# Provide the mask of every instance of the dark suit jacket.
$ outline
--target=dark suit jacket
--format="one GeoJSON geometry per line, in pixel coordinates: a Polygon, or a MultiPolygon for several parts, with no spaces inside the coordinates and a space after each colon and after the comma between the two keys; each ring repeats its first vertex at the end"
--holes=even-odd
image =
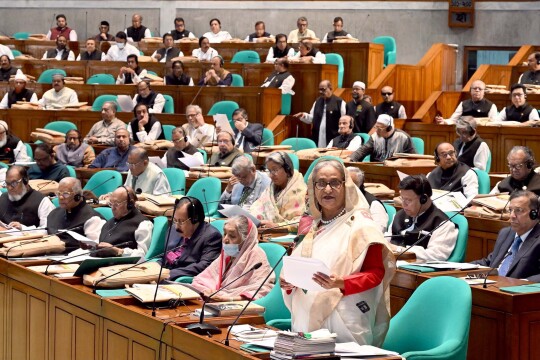
{"type": "MultiPolygon", "coordinates": [[[[202,272],[207,267],[220,255],[222,247],[222,234],[213,226],[204,222],[196,230],[193,235],[188,241],[180,257],[176,259],[173,264],[166,264],[165,267],[171,270],[169,279],[172,280],[182,276],[195,276],[202,272]]],[[[167,250],[183,244],[185,239],[181,234],[177,232],[174,225],[170,230],[170,238],[167,250]]]]}
{"type": "MultiPolygon", "coordinates": [[[[510,267],[506,277],[519,278],[526,278],[532,281],[540,282],[540,224],[536,224],[514,258],[513,262],[510,267]]],[[[516,233],[509,226],[501,230],[498,236],[493,252],[483,259],[471,262],[477,264],[494,268],[499,267],[513,243],[516,233]]]]}
{"type": "MultiPolygon", "coordinates": [[[[261,144],[262,140],[263,129],[263,125],[258,123],[248,123],[247,127],[242,131],[242,135],[244,138],[243,149],[244,153],[251,153],[261,144]]],[[[234,129],[235,133],[235,138],[237,135],[239,130],[234,129]]],[[[237,142],[238,145],[241,141],[237,142]]]]}

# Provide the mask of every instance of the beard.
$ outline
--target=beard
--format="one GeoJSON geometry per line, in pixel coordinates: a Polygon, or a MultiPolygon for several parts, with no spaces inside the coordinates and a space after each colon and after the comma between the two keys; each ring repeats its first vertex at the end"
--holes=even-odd
{"type": "Polygon", "coordinates": [[[26,187],[23,187],[21,194],[15,195],[11,195],[8,191],[8,199],[13,202],[14,201],[18,201],[22,199],[26,194],[28,191],[26,187]]]}

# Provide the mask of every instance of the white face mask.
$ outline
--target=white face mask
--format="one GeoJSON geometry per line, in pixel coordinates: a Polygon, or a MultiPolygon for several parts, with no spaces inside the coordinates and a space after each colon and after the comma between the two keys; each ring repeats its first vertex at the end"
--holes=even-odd
{"type": "Polygon", "coordinates": [[[239,244],[223,244],[223,249],[226,255],[231,257],[235,257],[238,255],[239,251],[239,244]]]}
{"type": "Polygon", "coordinates": [[[118,48],[121,50],[125,47],[125,43],[117,43],[118,48]]]}

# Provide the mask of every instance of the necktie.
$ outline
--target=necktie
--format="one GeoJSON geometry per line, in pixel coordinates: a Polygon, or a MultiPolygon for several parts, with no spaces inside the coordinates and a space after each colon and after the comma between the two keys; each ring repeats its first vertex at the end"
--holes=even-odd
{"type": "Polygon", "coordinates": [[[247,197],[251,194],[252,190],[250,187],[244,187],[241,197],[239,201],[239,205],[242,206],[245,201],[246,201],[247,197]]]}
{"type": "Polygon", "coordinates": [[[514,240],[513,244],[512,244],[510,252],[503,261],[499,269],[499,275],[502,276],[506,276],[508,272],[509,268],[513,261],[518,251],[520,246],[523,241],[518,235],[514,240]]]}
{"type": "Polygon", "coordinates": [[[137,176],[133,176],[132,179],[132,188],[135,192],[135,186],[138,178],[137,176]]]}

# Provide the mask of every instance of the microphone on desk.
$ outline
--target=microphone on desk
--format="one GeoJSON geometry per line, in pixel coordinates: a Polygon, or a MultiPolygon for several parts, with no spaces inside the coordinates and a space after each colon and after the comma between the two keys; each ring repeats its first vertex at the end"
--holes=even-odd
{"type": "MultiPolygon", "coordinates": [[[[274,141],[276,137],[285,131],[285,129],[282,129],[282,130],[272,136],[272,137],[261,142],[254,152],[256,153],[256,158],[255,156],[254,164],[256,168],[260,165],[258,165],[258,160],[260,157],[260,150],[262,146],[263,146],[272,140],[273,141],[274,141]]],[[[263,128],[263,135],[264,133],[264,126],[263,128]]]]}
{"type": "Polygon", "coordinates": [[[219,328],[213,325],[208,323],[204,323],[204,315],[205,307],[208,301],[210,301],[212,297],[229,286],[231,285],[244,276],[254,271],[262,266],[262,262],[258,262],[253,266],[249,269],[231,281],[221,287],[210,295],[205,298],[201,310],[200,318],[198,323],[190,324],[185,328],[200,335],[211,334],[216,334],[222,332],[219,328]]]}
{"type": "MultiPolygon", "coordinates": [[[[103,181],[89,190],[84,190],[83,188],[83,192],[85,192],[88,194],[92,194],[95,198],[95,194],[92,192],[106,183],[110,181],[115,179],[115,176],[111,176],[111,177],[103,181]]],[[[95,204],[100,202],[98,200],[97,203],[95,199],[94,199],[89,199],[85,202],[91,201],[89,202],[95,204]]]]}
{"type": "Polygon", "coordinates": [[[249,305],[262,288],[271,275],[273,274],[277,266],[281,263],[283,258],[294,245],[296,245],[300,237],[301,236],[296,236],[291,244],[289,245],[281,256],[261,283],[260,285],[237,316],[233,322],[229,327],[227,333],[224,344],[229,347],[229,339],[231,330],[238,321],[241,316],[245,311],[249,305]]]}
{"type": "MultiPolygon", "coordinates": [[[[483,286],[482,286],[484,289],[487,288],[487,280],[489,275],[493,270],[497,270],[498,273],[498,268],[490,266],[488,271],[484,279],[483,286]]],[[[499,265],[500,267],[505,260],[505,259],[513,254],[511,248],[509,252],[508,250],[507,252],[500,262],[499,265]]]]}
{"type": "Polygon", "coordinates": [[[466,187],[467,187],[467,184],[462,184],[462,185],[455,189],[447,191],[447,192],[431,200],[434,201],[435,201],[448,195],[452,193],[453,192],[457,192],[461,190],[466,187]]]}

